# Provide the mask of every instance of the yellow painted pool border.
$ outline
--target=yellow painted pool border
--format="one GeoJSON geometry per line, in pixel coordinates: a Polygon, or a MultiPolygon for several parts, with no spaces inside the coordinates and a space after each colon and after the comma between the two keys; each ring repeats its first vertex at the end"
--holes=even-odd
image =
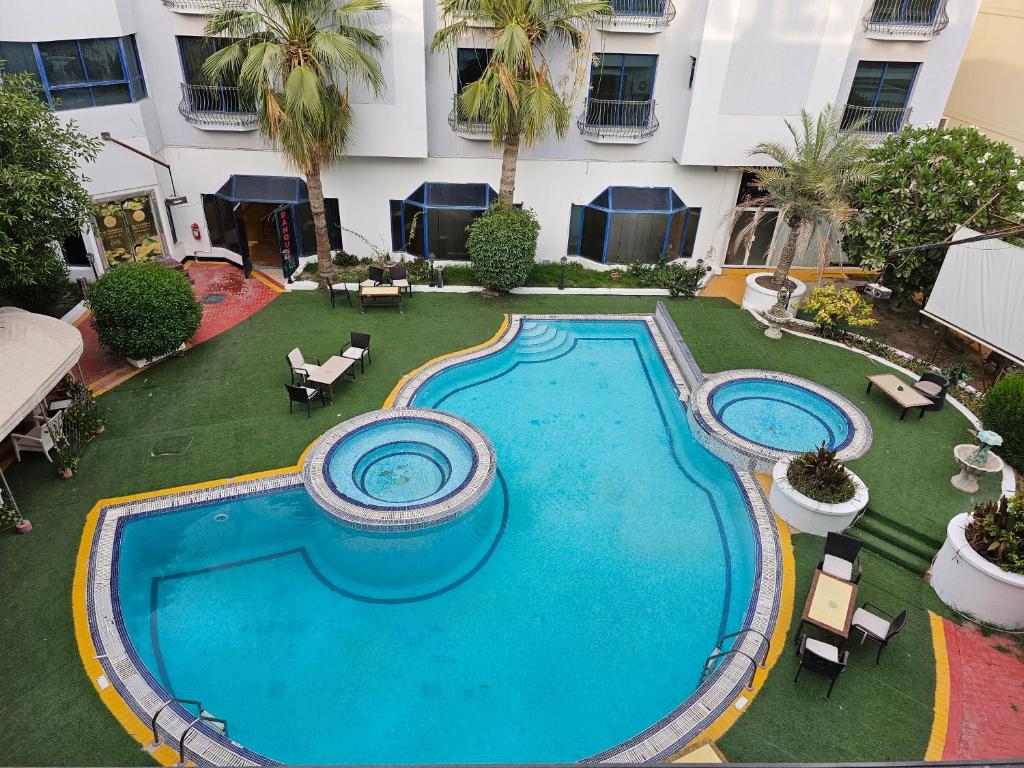
{"type": "MultiPolygon", "coordinates": [[[[230,477],[98,500],[86,516],[76,559],[72,590],[72,609],[76,642],[83,667],[100,699],[126,732],[161,765],[169,767],[177,765],[177,751],[163,744],[150,752],[152,734],[149,724],[142,721],[123,699],[113,685],[101,689],[97,679],[107,674],[97,658],[98,653],[92,639],[87,612],[87,592],[89,563],[95,531],[101,510],[107,506],[298,472],[319,435],[302,452],[294,465],[230,477]]],[[[795,565],[790,534],[787,524],[776,516],[775,523],[779,536],[783,573],[779,611],[771,641],[771,647],[763,669],[758,669],[753,680],[753,691],[744,692],[748,700],[742,710],[737,710],[734,703],[707,728],[697,736],[696,740],[718,740],[732,727],[757,695],[784,649],[792,616],[795,591],[795,565]]],[[[441,361],[478,351],[494,344],[507,332],[512,316],[506,312],[496,333],[485,342],[432,358],[400,378],[383,403],[383,408],[391,407],[397,394],[410,378],[425,368],[441,361]]],[[[946,664],[945,706],[944,710],[941,741],[945,739],[945,716],[948,710],[948,664],[946,664]]],[[[758,475],[757,480],[766,493],[770,484],[769,476],[758,475]]],[[[936,688],[936,722],[938,718],[939,684],[936,688]]],[[[943,638],[941,659],[946,663],[945,646],[943,638]]],[[[941,655],[936,651],[937,668],[941,655]]],[[[931,736],[935,739],[935,722],[931,736]]],[[[933,749],[929,741],[929,755],[933,749]]]]}
{"type": "Polygon", "coordinates": [[[950,699],[950,676],[948,651],[945,634],[944,619],[932,611],[928,611],[935,662],[935,684],[933,718],[928,745],[924,757],[925,761],[938,761],[943,759],[947,737],[950,699]]]}

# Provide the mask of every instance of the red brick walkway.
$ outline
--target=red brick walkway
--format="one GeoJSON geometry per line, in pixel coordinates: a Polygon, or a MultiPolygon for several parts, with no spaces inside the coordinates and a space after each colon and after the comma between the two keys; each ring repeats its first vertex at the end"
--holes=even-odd
{"type": "Polygon", "coordinates": [[[943,760],[1018,758],[1024,757],[1024,655],[1019,646],[1004,637],[996,636],[985,637],[975,626],[959,626],[945,619],[944,626],[950,672],[950,700],[948,726],[943,760]]]}
{"type": "MultiPolygon", "coordinates": [[[[272,281],[262,276],[245,279],[240,268],[225,263],[192,263],[187,271],[193,281],[196,296],[200,301],[212,295],[222,295],[222,299],[215,303],[203,303],[203,318],[199,329],[189,343],[193,345],[204,342],[253,315],[277,297],[279,290],[271,287],[272,281]]],[[[102,393],[138,372],[122,359],[101,347],[87,315],[78,325],[84,339],[84,350],[80,363],[86,381],[95,393],[102,393]]]]}

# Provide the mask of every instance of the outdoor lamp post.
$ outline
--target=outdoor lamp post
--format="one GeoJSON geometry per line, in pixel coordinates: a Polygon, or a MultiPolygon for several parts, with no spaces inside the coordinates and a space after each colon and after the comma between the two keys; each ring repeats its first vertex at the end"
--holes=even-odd
{"type": "Polygon", "coordinates": [[[567,257],[563,256],[560,260],[560,275],[558,289],[563,291],[565,287],[565,272],[567,261],[567,257]]]}

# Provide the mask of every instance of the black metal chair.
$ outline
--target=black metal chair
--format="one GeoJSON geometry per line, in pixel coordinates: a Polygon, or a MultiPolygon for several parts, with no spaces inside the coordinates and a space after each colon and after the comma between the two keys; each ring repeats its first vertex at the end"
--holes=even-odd
{"type": "Polygon", "coordinates": [[[794,681],[794,686],[798,680],[803,669],[807,669],[830,680],[826,698],[830,698],[831,693],[837,678],[846,667],[849,655],[848,651],[840,653],[840,649],[836,646],[805,636],[798,651],[800,661],[794,681]]]}
{"type": "Polygon", "coordinates": [[[382,266],[370,265],[368,268],[368,278],[360,282],[360,287],[371,287],[380,285],[383,283],[386,273],[382,266]]]}
{"type": "Polygon", "coordinates": [[[360,361],[360,371],[365,373],[364,359],[372,364],[370,353],[370,335],[365,333],[357,332],[351,332],[350,337],[350,341],[342,346],[339,353],[343,357],[349,359],[360,361]]]}
{"type": "Polygon", "coordinates": [[[332,309],[335,305],[335,299],[337,294],[343,294],[346,298],[350,307],[352,306],[352,302],[351,295],[346,283],[341,282],[332,284],[329,286],[332,309]]]}
{"type": "Polygon", "coordinates": [[[411,295],[412,289],[412,285],[408,278],[407,268],[403,265],[393,265],[388,268],[389,277],[391,285],[397,287],[403,292],[411,295]]]}
{"type": "Polygon", "coordinates": [[[862,643],[869,638],[878,643],[878,649],[876,655],[876,666],[879,662],[882,650],[887,644],[889,640],[903,630],[907,620],[907,611],[905,610],[895,616],[891,615],[872,603],[866,602],[855,611],[851,623],[851,628],[860,631],[862,635],[862,643]],[[881,617],[866,609],[870,607],[882,615],[881,617]]]}
{"type": "Polygon", "coordinates": [[[932,401],[932,405],[927,406],[925,410],[934,411],[938,411],[942,409],[950,384],[949,380],[940,374],[931,372],[924,372],[913,386],[914,389],[919,392],[932,401]]]}
{"type": "Polygon", "coordinates": [[[859,559],[859,552],[862,546],[862,542],[855,538],[839,533],[829,532],[827,536],[824,550],[818,568],[829,575],[854,583],[858,583],[862,575],[862,565],[859,559]]]}
{"type": "Polygon", "coordinates": [[[307,412],[307,418],[310,418],[310,408],[311,402],[318,397],[324,407],[327,403],[324,392],[320,389],[312,387],[284,384],[289,396],[289,412],[293,413],[293,403],[305,404],[307,412]]]}

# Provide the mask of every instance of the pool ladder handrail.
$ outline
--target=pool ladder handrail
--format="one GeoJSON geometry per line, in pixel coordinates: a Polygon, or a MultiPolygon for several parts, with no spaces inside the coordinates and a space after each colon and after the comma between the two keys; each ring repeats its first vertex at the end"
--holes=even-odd
{"type": "Polygon", "coordinates": [[[758,669],[765,669],[765,660],[770,652],[771,641],[762,631],[749,627],[720,637],[713,652],[706,660],[701,673],[700,682],[704,682],[710,674],[714,666],[713,662],[732,654],[740,654],[749,660],[752,664],[749,682],[743,687],[749,691],[753,690],[753,682],[758,669]],[[725,640],[739,636],[748,632],[752,632],[760,636],[764,641],[766,648],[765,653],[760,662],[744,651],[735,647],[725,651],[721,651],[722,644],[725,640]]]}
{"type": "Polygon", "coordinates": [[[185,765],[185,739],[195,726],[202,722],[206,722],[221,726],[217,729],[228,739],[228,725],[226,720],[209,715],[203,707],[200,701],[173,697],[157,708],[151,719],[151,729],[153,733],[153,740],[151,747],[157,747],[160,742],[157,727],[157,719],[164,709],[172,704],[189,704],[195,706],[199,709],[199,714],[183,730],[179,740],[179,765],[185,765]]]}

